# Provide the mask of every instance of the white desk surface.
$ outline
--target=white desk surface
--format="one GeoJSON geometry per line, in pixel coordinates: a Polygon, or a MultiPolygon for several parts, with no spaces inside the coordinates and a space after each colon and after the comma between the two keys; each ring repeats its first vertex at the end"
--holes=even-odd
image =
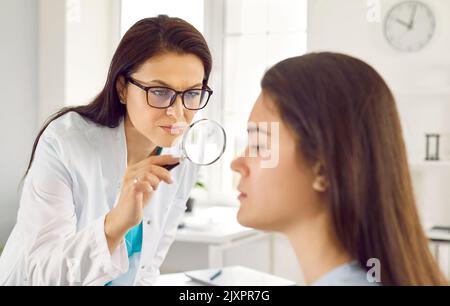
{"type": "Polygon", "coordinates": [[[175,273],[173,274],[164,274],[159,276],[154,286],[203,286],[203,284],[196,282],[193,281],[183,273],[175,273]]]}
{"type": "MultiPolygon", "coordinates": [[[[247,267],[237,266],[228,267],[222,268],[223,272],[221,276],[226,278],[212,281],[217,283],[216,285],[224,284],[222,285],[233,286],[237,285],[242,286],[251,286],[255,285],[262,286],[271,286],[275,285],[288,286],[296,285],[295,283],[289,280],[266,273],[255,270],[247,267]]],[[[189,273],[196,278],[204,279],[205,274],[207,277],[207,283],[209,283],[209,275],[213,275],[218,269],[206,269],[204,270],[199,270],[180,273],[168,274],[161,274],[154,285],[156,286],[204,286],[204,282],[198,282],[185,275],[185,273],[189,273]]]]}
{"type": "Polygon", "coordinates": [[[234,240],[257,234],[262,232],[253,229],[241,226],[237,221],[237,207],[212,207],[210,208],[196,209],[192,215],[186,215],[183,221],[184,227],[179,229],[176,234],[175,241],[182,242],[192,242],[216,244],[221,244],[230,242],[234,240]]]}

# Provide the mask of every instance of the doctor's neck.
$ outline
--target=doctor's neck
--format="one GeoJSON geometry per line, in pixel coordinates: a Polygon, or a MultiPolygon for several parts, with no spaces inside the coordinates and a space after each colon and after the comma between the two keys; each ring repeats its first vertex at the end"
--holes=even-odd
{"type": "Polygon", "coordinates": [[[140,133],[133,125],[130,120],[127,113],[124,120],[126,141],[127,153],[127,166],[130,166],[143,160],[149,156],[155,154],[157,146],[140,133]]]}

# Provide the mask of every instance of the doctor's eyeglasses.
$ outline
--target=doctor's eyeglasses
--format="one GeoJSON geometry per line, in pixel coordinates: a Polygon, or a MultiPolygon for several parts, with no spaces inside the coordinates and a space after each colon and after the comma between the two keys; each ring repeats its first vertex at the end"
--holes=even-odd
{"type": "Polygon", "coordinates": [[[160,86],[150,86],[148,87],[141,84],[132,78],[128,77],[125,79],[132,84],[145,91],[148,105],[154,108],[162,109],[166,109],[172,106],[175,102],[178,95],[181,95],[182,102],[184,107],[189,110],[199,110],[204,108],[207,104],[213,92],[210,88],[206,87],[201,89],[190,89],[183,91],[178,91],[174,89],[168,87],[160,86]]]}

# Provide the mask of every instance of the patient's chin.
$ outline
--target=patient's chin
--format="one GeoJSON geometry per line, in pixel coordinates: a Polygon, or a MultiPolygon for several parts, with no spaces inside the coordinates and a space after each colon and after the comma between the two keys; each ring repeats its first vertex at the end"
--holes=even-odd
{"type": "Polygon", "coordinates": [[[252,222],[251,217],[250,215],[249,217],[248,211],[247,213],[243,207],[241,206],[237,214],[237,220],[242,226],[249,227],[253,228],[254,223],[252,222]]]}
{"type": "Polygon", "coordinates": [[[270,224],[266,224],[266,222],[262,222],[264,218],[258,217],[257,213],[253,213],[241,207],[238,212],[237,217],[237,221],[243,226],[260,230],[271,230],[270,224]]]}

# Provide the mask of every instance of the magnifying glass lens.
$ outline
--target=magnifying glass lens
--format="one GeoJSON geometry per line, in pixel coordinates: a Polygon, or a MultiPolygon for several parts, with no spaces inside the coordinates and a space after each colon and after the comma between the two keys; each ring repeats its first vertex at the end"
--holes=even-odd
{"type": "Polygon", "coordinates": [[[184,140],[184,152],[187,158],[192,162],[199,165],[210,165],[219,159],[222,155],[225,149],[226,141],[225,133],[222,127],[214,121],[206,120],[202,120],[191,126],[191,127],[186,133],[184,140]]]}
{"type": "MultiPolygon", "coordinates": [[[[221,158],[225,150],[226,144],[226,135],[224,130],[220,124],[210,120],[204,119],[196,122],[190,126],[183,136],[181,147],[182,157],[187,159],[191,162],[198,165],[203,165],[203,166],[212,164],[221,158]]],[[[167,165],[163,167],[170,170],[179,164],[167,165]]]]}

